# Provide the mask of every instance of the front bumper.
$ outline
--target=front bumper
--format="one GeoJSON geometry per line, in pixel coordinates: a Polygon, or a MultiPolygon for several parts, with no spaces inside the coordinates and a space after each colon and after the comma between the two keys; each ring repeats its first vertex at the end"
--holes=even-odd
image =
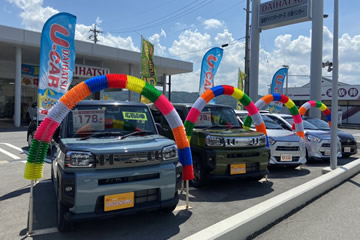
{"type": "Polygon", "coordinates": [[[304,143],[296,142],[281,142],[277,141],[272,145],[270,147],[271,155],[269,164],[272,165],[293,166],[291,165],[302,165],[306,163],[306,154],[305,145],[304,143]]]}
{"type": "Polygon", "coordinates": [[[348,156],[353,155],[357,153],[357,145],[356,141],[352,141],[351,139],[350,141],[344,140],[346,141],[341,141],[341,151],[343,156],[348,156]]]}
{"type": "MultiPolygon", "coordinates": [[[[308,153],[308,157],[312,159],[330,159],[331,149],[331,141],[329,140],[322,140],[318,143],[307,141],[306,144],[307,151],[308,153]]],[[[338,140],[337,147],[337,157],[341,157],[341,146],[339,141],[338,140]]]]}
{"type": "Polygon", "coordinates": [[[262,175],[266,175],[268,172],[267,168],[269,163],[270,151],[268,147],[247,148],[237,149],[231,148],[227,149],[208,149],[192,147],[193,154],[198,154],[204,163],[205,169],[209,175],[217,176],[238,177],[253,177],[262,175]],[[230,169],[232,164],[246,164],[246,172],[241,174],[236,174],[232,175],[230,169]]]}
{"type": "Polygon", "coordinates": [[[161,208],[174,204],[178,201],[177,191],[181,185],[182,175],[182,168],[180,163],[176,165],[172,162],[157,165],[142,167],[107,169],[82,169],[70,172],[62,172],[61,178],[67,180],[60,188],[62,195],[60,199],[62,203],[69,207],[68,219],[79,219],[101,217],[111,215],[115,215],[128,214],[132,212],[136,212],[161,208]],[[124,209],[104,212],[104,196],[123,193],[129,193],[134,191],[134,207],[124,209]],[[73,186],[73,191],[70,193],[65,191],[66,186],[69,186],[70,181],[73,186]]]}

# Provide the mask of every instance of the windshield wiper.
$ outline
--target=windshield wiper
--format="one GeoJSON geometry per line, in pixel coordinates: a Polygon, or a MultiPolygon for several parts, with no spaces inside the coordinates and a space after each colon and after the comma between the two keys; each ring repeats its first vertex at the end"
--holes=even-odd
{"type": "Polygon", "coordinates": [[[140,134],[144,134],[153,133],[152,131],[148,130],[143,130],[139,131],[135,131],[124,135],[119,137],[119,141],[120,140],[127,138],[127,137],[136,135],[140,134]]]}
{"type": "Polygon", "coordinates": [[[80,138],[80,140],[84,140],[95,137],[110,136],[112,136],[116,135],[114,136],[120,135],[120,132],[97,132],[99,133],[94,133],[88,136],[80,138]]]}
{"type": "Polygon", "coordinates": [[[227,126],[228,129],[230,129],[243,128],[241,126],[227,126]]]}

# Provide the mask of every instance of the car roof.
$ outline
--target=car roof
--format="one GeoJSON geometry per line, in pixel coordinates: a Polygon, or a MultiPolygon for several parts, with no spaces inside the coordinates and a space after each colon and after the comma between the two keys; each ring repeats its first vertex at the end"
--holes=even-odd
{"type": "Polygon", "coordinates": [[[77,103],[77,106],[92,105],[118,105],[135,106],[146,106],[146,104],[142,103],[129,101],[125,101],[105,100],[84,100],[77,103]]]}
{"type": "Polygon", "coordinates": [[[282,117],[292,117],[292,115],[290,114],[276,113],[265,113],[265,115],[272,115],[282,117]]]}

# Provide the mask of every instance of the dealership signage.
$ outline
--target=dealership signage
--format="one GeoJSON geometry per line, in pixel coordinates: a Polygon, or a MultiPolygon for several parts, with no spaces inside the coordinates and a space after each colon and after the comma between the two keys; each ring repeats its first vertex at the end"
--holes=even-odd
{"type": "MultiPolygon", "coordinates": [[[[27,64],[22,64],[22,85],[30,87],[38,87],[39,77],[39,66],[27,64]]],[[[110,69],[108,68],[104,68],[92,66],[80,65],[75,65],[75,70],[73,74],[74,77],[89,78],[101,75],[109,74],[110,73],[110,69]]]]}
{"type": "Polygon", "coordinates": [[[75,65],[74,77],[89,78],[101,75],[109,74],[110,73],[110,69],[108,68],[104,68],[92,66],[80,65],[75,65]]]}
{"type": "Polygon", "coordinates": [[[269,29],[282,26],[311,20],[311,0],[273,0],[275,1],[265,2],[260,4],[259,13],[259,28],[264,29],[269,29]]]}
{"type": "MultiPolygon", "coordinates": [[[[360,85],[347,85],[345,86],[339,86],[338,89],[338,100],[358,100],[360,97],[360,85]]],[[[308,88],[289,88],[288,91],[288,97],[289,97],[293,100],[309,100],[310,96],[310,89],[308,88]]],[[[321,99],[324,100],[331,100],[332,98],[332,88],[330,87],[322,87],[321,92],[321,99]]]]}

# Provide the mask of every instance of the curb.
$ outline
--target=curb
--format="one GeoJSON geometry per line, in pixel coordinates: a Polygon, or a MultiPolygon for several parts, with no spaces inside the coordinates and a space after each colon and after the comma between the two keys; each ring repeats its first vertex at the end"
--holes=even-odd
{"type": "Polygon", "coordinates": [[[359,172],[360,172],[360,158],[349,163],[319,177],[290,190],[265,201],[215,224],[196,233],[184,239],[185,240],[212,239],[245,239],[249,236],[260,230],[289,213],[293,210],[304,205],[311,200],[343,182],[359,172]]]}

